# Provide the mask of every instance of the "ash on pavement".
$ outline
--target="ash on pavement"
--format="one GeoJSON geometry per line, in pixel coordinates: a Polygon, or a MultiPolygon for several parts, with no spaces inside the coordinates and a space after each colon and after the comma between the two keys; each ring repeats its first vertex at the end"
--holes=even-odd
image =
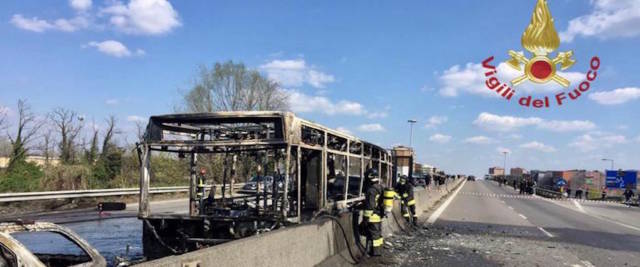
{"type": "Polygon", "coordinates": [[[588,266],[556,243],[532,238],[528,230],[507,227],[503,228],[488,225],[482,229],[460,226],[446,227],[435,225],[429,228],[417,229],[409,234],[394,235],[385,238],[385,251],[383,257],[375,258],[369,258],[363,261],[363,266],[588,266]]]}

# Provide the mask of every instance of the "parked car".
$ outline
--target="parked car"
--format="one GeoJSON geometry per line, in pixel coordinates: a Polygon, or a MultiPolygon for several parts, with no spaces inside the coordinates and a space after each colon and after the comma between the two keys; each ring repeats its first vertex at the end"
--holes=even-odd
{"type": "Polygon", "coordinates": [[[32,222],[10,221],[8,222],[0,222],[0,266],[31,266],[35,267],[56,266],[88,266],[97,267],[106,266],[106,261],[93,246],[66,227],[46,222],[32,222]]]}
{"type": "MultiPolygon", "coordinates": [[[[273,186],[274,176],[254,176],[242,187],[241,192],[247,192],[254,193],[256,192],[258,183],[260,183],[261,189],[263,193],[266,188],[266,192],[273,192],[273,186]]],[[[277,179],[277,183],[278,191],[284,190],[284,184],[282,178],[277,179]]]]}
{"type": "Polygon", "coordinates": [[[476,177],[472,175],[471,175],[467,177],[467,181],[475,181],[476,179],[476,177]]]}

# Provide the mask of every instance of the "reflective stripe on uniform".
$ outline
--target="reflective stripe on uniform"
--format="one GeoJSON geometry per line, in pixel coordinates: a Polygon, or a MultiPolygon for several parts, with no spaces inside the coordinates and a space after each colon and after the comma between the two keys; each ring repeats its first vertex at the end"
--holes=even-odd
{"type": "Polygon", "coordinates": [[[373,240],[373,247],[377,247],[382,246],[384,242],[384,238],[381,237],[381,238],[373,240]]]}
{"type": "Polygon", "coordinates": [[[391,190],[385,190],[384,193],[384,198],[387,199],[393,199],[396,193],[395,191],[391,190]]]}
{"type": "Polygon", "coordinates": [[[415,199],[413,199],[409,201],[408,200],[407,205],[412,206],[416,204],[416,203],[415,199]]]}
{"type": "Polygon", "coordinates": [[[373,214],[373,210],[364,210],[363,216],[365,217],[369,217],[373,214]]]}
{"type": "Polygon", "coordinates": [[[377,223],[381,222],[381,217],[377,214],[373,213],[375,214],[372,214],[369,218],[369,222],[373,223],[377,223]]]}
{"type": "Polygon", "coordinates": [[[406,212],[408,213],[404,213],[403,216],[404,217],[410,217],[410,213],[406,212]]]}
{"type": "Polygon", "coordinates": [[[405,193],[402,195],[404,199],[405,198],[406,198],[410,195],[407,193],[405,193]]]}

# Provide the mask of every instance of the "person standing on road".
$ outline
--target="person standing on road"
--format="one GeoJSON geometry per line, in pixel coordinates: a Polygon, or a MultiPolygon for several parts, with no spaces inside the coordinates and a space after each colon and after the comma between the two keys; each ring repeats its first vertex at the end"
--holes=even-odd
{"type": "Polygon", "coordinates": [[[625,203],[626,203],[629,208],[631,203],[631,199],[634,195],[634,192],[630,189],[632,188],[627,188],[625,192],[624,193],[625,199],[625,203]]]}
{"type": "Polygon", "coordinates": [[[407,180],[407,176],[402,175],[398,181],[395,188],[396,194],[400,197],[401,201],[401,209],[403,216],[407,221],[415,226],[417,226],[418,219],[416,215],[416,211],[415,204],[416,202],[414,198],[414,186],[407,180]]]}
{"type": "Polygon", "coordinates": [[[370,248],[368,252],[370,256],[381,256],[383,241],[381,222],[384,215],[383,196],[384,190],[383,186],[379,183],[380,178],[376,169],[369,169],[365,175],[365,178],[367,182],[365,198],[365,205],[363,217],[367,241],[367,247],[370,248]]]}
{"type": "Polygon", "coordinates": [[[587,186],[585,186],[585,200],[588,200],[589,198],[589,187],[587,186]]]}

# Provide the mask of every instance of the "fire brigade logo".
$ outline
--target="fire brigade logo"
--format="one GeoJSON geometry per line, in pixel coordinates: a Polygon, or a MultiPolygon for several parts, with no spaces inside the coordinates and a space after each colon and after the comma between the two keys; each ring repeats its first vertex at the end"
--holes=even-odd
{"type": "Polygon", "coordinates": [[[522,36],[521,42],[523,47],[533,55],[532,59],[527,58],[523,52],[509,51],[511,58],[507,63],[512,68],[521,72],[523,64],[525,74],[511,81],[512,85],[516,86],[527,80],[537,83],[545,83],[553,81],[564,87],[568,87],[571,83],[567,79],[558,75],[556,71],[559,64],[562,70],[566,70],[575,64],[575,60],[572,59],[573,55],[573,51],[560,52],[554,59],[549,57],[553,51],[557,50],[560,44],[560,39],[554,26],[554,22],[545,0],[539,0],[535,8],[531,21],[522,36]]]}
{"type": "Polygon", "coordinates": [[[514,88],[520,86],[531,86],[535,84],[556,84],[560,92],[552,96],[534,97],[534,95],[518,97],[518,104],[525,107],[542,108],[548,108],[555,102],[556,106],[561,106],[568,100],[576,100],[590,89],[591,83],[596,80],[597,72],[600,67],[600,59],[596,56],[592,57],[589,63],[589,69],[586,73],[585,78],[580,84],[576,83],[575,88],[571,91],[572,81],[563,76],[559,71],[564,71],[572,67],[575,63],[573,50],[554,53],[560,47],[560,37],[554,25],[554,21],[546,0],[537,0],[531,20],[521,38],[521,46],[529,52],[530,57],[522,51],[509,50],[508,54],[510,58],[505,61],[507,67],[522,75],[509,77],[510,85],[499,80],[498,75],[498,68],[492,64],[495,57],[491,56],[481,63],[485,71],[486,87],[500,96],[509,101],[517,94],[514,88]],[[532,82],[525,84],[526,80],[532,82]]]}

